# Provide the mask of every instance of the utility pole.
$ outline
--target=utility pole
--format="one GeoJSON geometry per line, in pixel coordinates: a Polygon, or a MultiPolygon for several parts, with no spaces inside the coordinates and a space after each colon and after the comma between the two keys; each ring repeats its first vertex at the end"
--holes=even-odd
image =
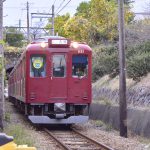
{"type": "Polygon", "coordinates": [[[52,35],[54,36],[55,35],[54,30],[54,16],[55,18],[54,11],[54,5],[52,5],[52,35]]]}
{"type": "Polygon", "coordinates": [[[30,37],[29,24],[29,2],[27,0],[27,8],[26,6],[27,12],[27,40],[29,44],[30,41],[30,37]]]}
{"type": "Polygon", "coordinates": [[[0,56],[1,60],[0,61],[2,69],[1,70],[1,82],[0,97],[0,128],[3,129],[3,125],[4,113],[4,53],[2,41],[3,41],[3,4],[4,0],[0,0],[0,42],[1,40],[0,47],[0,56]]]}
{"type": "Polygon", "coordinates": [[[21,27],[21,19],[19,19],[19,27],[21,27]]]}
{"type": "MultiPolygon", "coordinates": [[[[19,19],[19,29],[21,26],[21,19],[19,19]]],[[[19,30],[20,32],[20,29],[19,30]]]]}
{"type": "Polygon", "coordinates": [[[127,111],[126,94],[126,74],[125,57],[125,38],[124,21],[124,0],[118,0],[118,6],[119,4],[118,10],[119,8],[118,12],[119,18],[119,71],[120,69],[119,74],[119,101],[120,109],[119,107],[120,117],[120,136],[126,137],[127,139],[127,111]]]}

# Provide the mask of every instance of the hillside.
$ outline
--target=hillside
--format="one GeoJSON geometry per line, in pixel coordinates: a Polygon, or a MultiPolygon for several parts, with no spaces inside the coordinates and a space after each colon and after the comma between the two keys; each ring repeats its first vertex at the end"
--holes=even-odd
{"type": "MultiPolygon", "coordinates": [[[[119,78],[118,76],[112,79],[110,79],[108,75],[106,75],[98,80],[94,83],[93,84],[93,98],[95,102],[103,103],[111,105],[111,104],[116,105],[118,105],[119,99],[119,78]]],[[[134,81],[131,79],[127,79],[127,100],[128,106],[135,107],[145,107],[150,106],[150,72],[148,75],[142,78],[141,79],[139,82],[134,81]]]]}

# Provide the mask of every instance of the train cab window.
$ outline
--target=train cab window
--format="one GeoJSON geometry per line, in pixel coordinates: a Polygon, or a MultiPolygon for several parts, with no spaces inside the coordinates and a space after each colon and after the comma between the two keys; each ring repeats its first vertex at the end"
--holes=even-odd
{"type": "Polygon", "coordinates": [[[88,68],[88,57],[84,55],[74,55],[72,58],[72,77],[86,77],[87,76],[88,68]]]}
{"type": "Polygon", "coordinates": [[[31,55],[30,62],[30,77],[45,77],[46,75],[46,57],[43,55],[33,55],[32,57],[31,55]]]}
{"type": "Polygon", "coordinates": [[[52,68],[53,70],[53,77],[65,77],[66,75],[66,60],[65,55],[57,54],[58,55],[53,55],[53,62],[52,60],[53,64],[52,68]]]}

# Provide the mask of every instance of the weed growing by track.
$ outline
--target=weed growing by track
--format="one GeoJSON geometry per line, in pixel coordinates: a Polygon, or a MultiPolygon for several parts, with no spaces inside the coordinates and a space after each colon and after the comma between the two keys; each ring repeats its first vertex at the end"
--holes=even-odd
{"type": "Polygon", "coordinates": [[[4,130],[4,131],[7,135],[15,137],[14,138],[14,142],[18,145],[24,145],[33,146],[34,141],[33,140],[30,136],[27,130],[20,124],[16,125],[7,126],[4,130]]]}
{"type": "Polygon", "coordinates": [[[12,125],[5,128],[4,131],[6,134],[14,137],[14,142],[18,145],[25,145],[32,146],[34,142],[32,138],[30,136],[27,130],[23,128],[23,125],[22,127],[19,123],[18,125],[12,125]]]}

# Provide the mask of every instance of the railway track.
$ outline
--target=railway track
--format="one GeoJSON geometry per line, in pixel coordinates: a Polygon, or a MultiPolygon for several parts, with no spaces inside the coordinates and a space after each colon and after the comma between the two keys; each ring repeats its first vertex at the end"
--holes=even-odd
{"type": "Polygon", "coordinates": [[[73,129],[65,131],[51,131],[47,129],[44,129],[44,131],[58,143],[62,147],[66,150],[113,150],[113,149],[107,146],[92,139],[84,135],[73,129]]]}

